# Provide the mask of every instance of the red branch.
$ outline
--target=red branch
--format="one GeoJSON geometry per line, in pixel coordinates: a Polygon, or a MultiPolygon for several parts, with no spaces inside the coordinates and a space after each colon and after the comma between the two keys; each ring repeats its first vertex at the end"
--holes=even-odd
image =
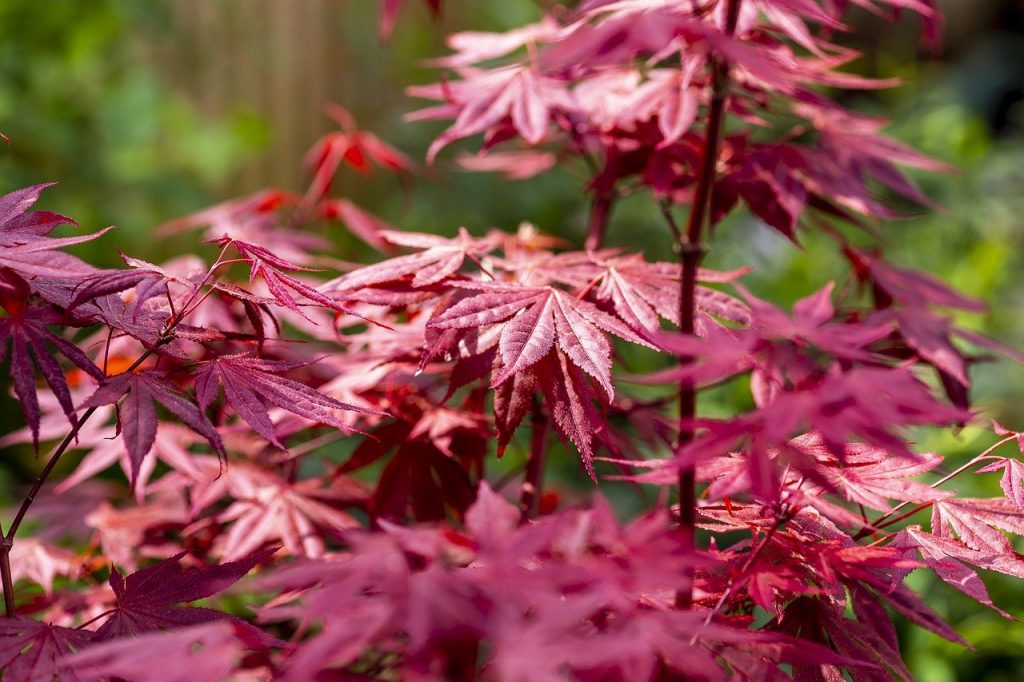
{"type": "MultiPolygon", "coordinates": [[[[729,65],[720,55],[712,60],[712,97],[709,109],[699,175],[686,227],[677,244],[681,269],[679,308],[680,332],[692,335],[695,331],[697,273],[705,251],[702,241],[702,232],[714,182],[728,85],[729,65]]],[[[678,478],[680,511],[680,530],[686,544],[693,547],[696,517],[696,488],[695,465],[680,466],[678,478]]],[[[677,452],[694,439],[693,421],[696,415],[697,389],[690,378],[682,378],[679,385],[679,412],[677,452]]],[[[728,0],[725,34],[731,36],[735,33],[741,0],[728,0]]],[[[692,603],[692,574],[687,577],[684,587],[676,594],[676,606],[687,609],[692,603]]],[[[692,356],[682,356],[679,365],[684,368],[696,361],[692,356]]]]}

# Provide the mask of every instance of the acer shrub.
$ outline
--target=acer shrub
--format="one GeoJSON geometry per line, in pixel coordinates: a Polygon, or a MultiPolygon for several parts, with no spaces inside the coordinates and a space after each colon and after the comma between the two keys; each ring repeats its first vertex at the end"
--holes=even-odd
{"type": "MultiPolygon", "coordinates": [[[[950,311],[981,312],[983,304],[883,257],[879,225],[910,205],[930,205],[903,170],[949,170],[880,133],[885,123],[840,107],[833,92],[891,86],[841,70],[856,54],[835,42],[847,4],[890,15],[915,12],[929,32],[939,23],[934,8],[919,0],[588,0],[570,9],[553,3],[535,23],[503,34],[455,33],[438,84],[410,88],[410,95],[435,102],[409,117],[450,121],[426,154],[431,164],[454,142],[479,139],[479,150],[456,159],[464,169],[522,179],[568,165],[588,175],[579,197],[589,208],[588,235],[580,249],[525,222],[514,234],[469,225],[450,238],[392,228],[335,189],[347,169],[413,174],[419,165],[333,106],[338,127],[310,150],[306,193],[267,189],[164,225],[156,233],[197,232],[204,247],[157,265],[123,254],[124,269],[97,269],[65,250],[106,233],[52,236],[68,217],[31,209],[47,184],[0,196],[0,347],[26,426],[2,439],[47,451],[37,480],[5,523],[0,562],[7,619],[0,621],[0,659],[7,679],[436,679],[440,680],[907,679],[894,617],[967,645],[904,581],[924,569],[1001,616],[1012,617],[990,599],[977,568],[1024,577],[1011,537],[1024,534],[1024,435],[996,424],[997,443],[956,469],[909,439],[919,427],[954,429],[980,418],[969,403],[970,367],[986,353],[1021,360],[1020,353],[955,325],[950,311]],[[702,267],[714,230],[734,211],[746,211],[797,245],[809,230],[828,236],[850,267],[785,311],[744,286],[745,269],[718,271],[702,267]],[[623,522],[597,492],[588,506],[561,505],[544,490],[555,438],[579,453],[580,478],[624,480],[658,500],[623,522]],[[657,207],[675,258],[604,247],[619,201],[636,195],[657,207]],[[338,264],[317,227],[338,222],[381,255],[373,264],[338,264]],[[714,418],[699,409],[701,391],[722,384],[747,392],[752,409],[714,418]],[[998,475],[1003,495],[979,500],[956,495],[958,478],[998,475]],[[94,477],[117,464],[133,497],[121,500],[94,477]],[[662,369],[636,373],[622,359],[644,354],[662,369]],[[525,452],[522,466],[494,466],[508,451],[525,452]],[[78,466],[59,482],[50,475],[65,458],[78,466]],[[175,654],[175,671],[157,664],[175,654]]],[[[390,34],[402,3],[382,0],[380,32],[390,34]]]]}

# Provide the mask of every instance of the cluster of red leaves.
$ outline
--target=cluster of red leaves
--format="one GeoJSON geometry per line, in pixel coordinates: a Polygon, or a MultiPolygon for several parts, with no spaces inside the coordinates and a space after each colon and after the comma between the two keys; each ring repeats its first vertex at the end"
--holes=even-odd
{"type": "MultiPolygon", "coordinates": [[[[854,55],[820,37],[841,29],[842,2],[593,0],[508,34],[457,34],[442,65],[458,77],[414,92],[443,102],[419,116],[455,118],[429,155],[457,140],[483,133],[484,150],[461,165],[524,177],[564,159],[588,165],[596,215],[606,222],[613,200],[642,188],[652,191],[674,229],[673,207],[691,201],[708,132],[698,121],[718,95],[724,59],[732,79],[725,108],[732,121],[716,170],[710,219],[715,223],[742,201],[764,224],[796,240],[800,229],[817,227],[835,237],[852,268],[838,295],[831,284],[782,311],[738,283],[745,272],[702,270],[689,302],[681,266],[599,246],[602,225],[586,251],[570,250],[526,224],[515,234],[461,230],[452,238],[394,230],[331,190],[344,167],[410,173],[414,164],[335,108],[341,130],[318,141],[307,160],[312,180],[303,196],[272,189],[175,221],[164,232],[203,228],[210,259],[189,255],[158,265],[125,256],[126,270],[97,270],[62,249],[102,235],[52,237],[66,217],[31,209],[43,186],[0,196],[0,342],[27,427],[1,442],[60,442],[51,459],[82,451],[77,469],[30,510],[45,522],[34,539],[13,537],[36,493],[29,495],[0,549],[19,590],[14,617],[0,622],[0,662],[11,679],[172,679],[155,661],[173,654],[185,680],[219,680],[230,676],[293,679],[710,679],[909,679],[889,611],[955,642],[960,637],[903,582],[911,571],[922,568],[996,611],[976,568],[1024,577],[1024,562],[1006,534],[1024,535],[1024,464],[988,451],[936,481],[943,457],[911,449],[905,428],[966,423],[971,356],[958,343],[1007,352],[996,343],[955,327],[943,308],[981,308],[929,276],[895,267],[846,236],[894,213],[887,200],[926,201],[896,166],[940,167],[879,134],[881,123],[848,113],[821,94],[821,88],[879,86],[836,70],[854,55]],[[702,488],[696,523],[712,540],[698,548],[663,509],[620,525],[599,497],[588,510],[564,509],[534,518],[550,427],[580,455],[581,473],[595,479],[609,470],[635,484],[674,485],[681,468],[692,468],[702,488]],[[754,409],[726,418],[671,421],[665,399],[638,400],[631,385],[707,387],[726,381],[748,388],[754,409]],[[316,230],[337,218],[386,258],[328,279],[316,276],[329,244],[316,230]],[[962,499],[942,484],[982,463],[977,472],[1000,472],[1004,498],[962,499]],[[506,501],[490,461],[510,450],[528,452],[519,507],[506,501]],[[624,376],[616,368],[622,345],[683,362],[653,374],[624,376]],[[261,575],[245,592],[254,610],[189,606],[224,591],[257,566],[261,575]],[[125,471],[135,499],[115,507],[92,477],[116,464],[125,471]],[[696,308],[694,335],[672,332],[688,302],[696,308]],[[928,508],[931,522],[897,525],[928,508]],[[778,142],[754,132],[775,127],[778,142]],[[492,151],[515,140],[526,148],[492,151]]],[[[932,9],[916,0],[858,1],[864,7],[914,10],[932,22],[932,9]]],[[[399,3],[384,1],[381,30],[390,32],[399,3]]],[[[1002,447],[1024,436],[998,427],[1002,447]]]]}

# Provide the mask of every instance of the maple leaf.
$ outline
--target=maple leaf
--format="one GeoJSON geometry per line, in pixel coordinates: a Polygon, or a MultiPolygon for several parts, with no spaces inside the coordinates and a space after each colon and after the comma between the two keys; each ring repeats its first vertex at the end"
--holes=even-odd
{"type": "Polygon", "coordinates": [[[770,304],[745,291],[743,295],[752,308],[752,326],[764,338],[809,343],[834,356],[852,359],[869,360],[873,357],[862,348],[887,336],[891,329],[886,323],[872,324],[864,322],[854,325],[833,322],[835,311],[830,299],[834,284],[829,283],[819,291],[796,302],[793,307],[792,319],[770,304]]]}
{"type": "Polygon", "coordinates": [[[256,633],[257,638],[265,639],[265,635],[238,618],[216,610],[180,605],[219,593],[238,581],[254,567],[270,558],[276,549],[268,549],[234,562],[182,571],[180,560],[186,553],[180,553],[149,567],[124,576],[114,568],[111,572],[109,583],[117,600],[110,616],[95,633],[98,640],[137,636],[146,632],[168,629],[220,620],[226,620],[256,633]]]}
{"type": "Polygon", "coordinates": [[[1011,544],[1003,531],[1024,536],[1024,510],[1019,509],[1013,502],[1005,499],[983,499],[957,498],[937,501],[932,506],[931,532],[940,538],[950,538],[955,533],[966,546],[973,550],[1000,555],[1011,555],[1013,551],[1011,544]]]}
{"type": "Polygon", "coordinates": [[[241,256],[250,265],[250,282],[260,276],[264,282],[273,300],[285,308],[306,317],[299,308],[295,295],[328,309],[362,318],[362,316],[316,289],[292,276],[286,272],[306,271],[310,269],[287,262],[264,247],[223,236],[214,242],[220,246],[233,245],[241,256]]]}
{"type": "Polygon", "coordinates": [[[89,646],[94,638],[94,633],[85,630],[60,627],[37,621],[18,618],[0,619],[0,668],[10,680],[55,680],[59,682],[79,682],[85,679],[73,665],[69,665],[64,657],[89,646]]]}
{"type": "Polygon", "coordinates": [[[376,216],[372,215],[347,199],[333,199],[320,202],[319,207],[324,217],[331,219],[339,219],[345,223],[351,233],[369,245],[383,252],[392,251],[391,247],[383,236],[381,232],[392,231],[391,227],[376,216]]]}
{"type": "Polygon", "coordinates": [[[72,427],[78,423],[66,376],[46,346],[54,346],[76,366],[97,380],[102,379],[104,375],[77,346],[48,329],[46,325],[59,324],[62,320],[62,316],[51,308],[33,306],[9,311],[10,315],[0,319],[0,362],[10,353],[9,373],[14,382],[14,389],[21,403],[23,412],[32,432],[33,445],[38,450],[40,414],[34,374],[33,357],[72,427]]]}
{"type": "Polygon", "coordinates": [[[343,162],[363,173],[371,171],[370,160],[393,172],[410,172],[414,166],[406,156],[370,132],[356,129],[355,120],[347,110],[335,104],[330,104],[326,111],[341,127],[342,131],[328,133],[319,139],[306,155],[306,167],[314,172],[314,177],[303,201],[309,206],[326,196],[343,162]]]}
{"type": "Polygon", "coordinates": [[[143,461],[152,448],[157,436],[158,426],[156,403],[162,405],[191,429],[207,440],[220,456],[225,456],[224,447],[216,430],[203,414],[201,409],[185,394],[166,378],[165,374],[156,370],[142,370],[122,373],[104,382],[82,406],[89,408],[116,403],[124,398],[120,405],[119,420],[121,437],[131,461],[130,481],[133,487],[137,481],[143,461]]]}
{"type": "MultiPolygon", "coordinates": [[[[912,453],[908,456],[891,457],[888,451],[858,443],[848,443],[844,451],[841,464],[837,466],[827,466],[822,469],[826,479],[834,488],[842,492],[847,499],[883,512],[890,512],[889,500],[897,500],[905,502],[928,502],[951,497],[950,493],[910,479],[937,467],[944,459],[933,453],[912,453]]],[[[818,456],[823,463],[833,463],[837,460],[815,433],[790,442],[792,446],[802,451],[818,456]]]]}
{"type": "Polygon", "coordinates": [[[235,466],[226,476],[226,490],[235,501],[216,518],[220,523],[233,522],[223,539],[222,556],[225,560],[235,560],[246,556],[270,542],[283,544],[284,550],[295,556],[318,557],[324,554],[324,530],[336,536],[359,525],[352,516],[333,507],[334,497],[341,497],[341,502],[358,503],[366,496],[365,490],[341,480],[335,481],[335,489],[322,487],[320,480],[312,479],[290,483],[272,473],[247,466],[235,466]]]}
{"type": "Polygon", "coordinates": [[[463,69],[463,80],[453,83],[410,87],[407,91],[410,95],[421,98],[448,101],[446,106],[420,111],[408,116],[408,120],[455,117],[455,122],[433,142],[427,154],[428,162],[432,162],[440,151],[451,142],[485,132],[508,120],[515,131],[530,145],[537,145],[545,139],[553,108],[571,109],[571,99],[566,90],[564,82],[548,76],[529,66],[511,65],[489,70],[463,69]]]}
{"type": "Polygon", "coordinates": [[[503,368],[492,381],[492,386],[497,386],[515,374],[526,370],[544,358],[555,345],[580,368],[598,381],[609,398],[614,394],[611,378],[611,348],[601,330],[608,331],[628,340],[648,345],[618,319],[598,309],[594,304],[574,298],[560,290],[549,287],[530,287],[481,283],[466,283],[472,289],[482,289],[483,293],[462,300],[432,318],[428,323],[428,328],[445,329],[470,329],[510,320],[503,326],[499,342],[503,368]]]}
{"type": "Polygon", "coordinates": [[[182,528],[188,520],[188,510],[180,494],[162,492],[144,503],[116,510],[105,498],[84,516],[85,525],[96,530],[103,553],[111,562],[129,569],[135,569],[138,557],[167,558],[181,549],[178,543],[148,541],[153,530],[161,527],[182,528]]]}
{"type": "MultiPolygon", "coordinates": [[[[977,473],[983,473],[999,471],[1004,471],[1000,481],[1000,486],[1006,498],[1012,502],[1024,512],[1024,464],[1019,460],[1011,458],[1001,458],[977,470],[977,473]]],[[[997,422],[993,422],[994,431],[998,435],[1004,437],[1013,436],[1022,452],[1024,454],[1024,433],[1009,430],[997,422]]]]}
{"type": "Polygon", "coordinates": [[[335,476],[366,468],[394,451],[394,453],[379,475],[377,485],[369,501],[369,510],[375,517],[401,519],[411,505],[415,517],[421,521],[445,519],[450,508],[457,515],[463,514],[473,499],[473,490],[468,473],[455,458],[444,453],[432,443],[412,439],[414,426],[401,421],[384,425],[373,432],[374,440],[364,440],[353,452],[351,457],[335,471],[335,476]]]}
{"type": "Polygon", "coordinates": [[[381,231],[380,235],[390,243],[424,250],[419,253],[401,256],[363,267],[351,273],[342,276],[324,285],[324,290],[343,297],[349,292],[366,287],[404,280],[411,276],[411,285],[416,288],[425,287],[442,281],[458,272],[467,258],[474,261],[492,251],[496,245],[493,239],[479,239],[472,236],[464,228],[460,228],[458,236],[451,239],[429,234],[410,232],[381,231]]]}
{"type": "MultiPolygon", "coordinates": [[[[199,441],[194,432],[172,422],[160,422],[152,447],[153,457],[144,457],[135,476],[133,488],[140,503],[145,499],[151,478],[157,468],[157,460],[161,461],[173,470],[192,476],[199,476],[199,471],[189,450],[189,446],[199,441]]],[[[105,427],[101,426],[84,434],[79,432],[77,446],[90,448],[80,462],[77,468],[56,486],[55,492],[62,493],[94,477],[115,463],[119,464],[126,477],[131,481],[135,465],[133,457],[122,444],[108,436],[105,427]]],[[[105,422],[105,415],[94,415],[89,424],[105,422]]]]}
{"type": "Polygon", "coordinates": [[[217,682],[232,678],[247,649],[260,648],[252,633],[232,622],[217,621],[159,632],[148,632],[129,639],[98,643],[65,659],[66,663],[85,679],[126,679],[135,682],[217,682]],[[154,664],[156,660],[174,661],[173,665],[154,664]]]}
{"type": "Polygon", "coordinates": [[[267,409],[272,405],[314,422],[326,424],[347,432],[351,430],[351,426],[335,414],[337,410],[349,410],[366,414],[387,415],[383,411],[343,403],[300,382],[279,376],[283,372],[305,366],[310,362],[273,361],[236,355],[219,357],[202,363],[195,379],[197,394],[200,406],[204,410],[215,400],[222,388],[228,402],[238,415],[258,433],[279,448],[285,449],[277,435],[267,409]]]}
{"type": "Polygon", "coordinates": [[[52,596],[54,578],[59,575],[73,577],[78,573],[79,565],[74,553],[48,544],[37,538],[25,538],[19,540],[11,550],[10,557],[12,577],[16,582],[20,577],[32,580],[43,587],[44,593],[48,596],[52,596]]]}
{"type": "Polygon", "coordinates": [[[28,210],[38,199],[42,191],[54,183],[31,186],[0,197],[0,267],[8,269],[28,279],[37,278],[50,278],[58,280],[74,280],[90,274],[96,269],[76,257],[56,250],[97,239],[113,228],[109,227],[98,232],[78,237],[54,238],[45,236],[61,224],[78,224],[69,218],[52,212],[28,210]]]}
{"type": "Polygon", "coordinates": [[[978,602],[990,607],[1010,619],[1009,614],[994,605],[982,580],[975,572],[967,567],[965,563],[1017,577],[1024,577],[1024,560],[1014,553],[1006,554],[995,554],[970,548],[962,541],[948,537],[943,537],[925,532],[918,526],[911,526],[899,532],[893,542],[895,546],[916,548],[921,557],[940,579],[978,602]]]}
{"type": "MultiPolygon", "coordinates": [[[[617,250],[609,250],[589,254],[581,261],[575,253],[559,254],[538,269],[553,280],[586,290],[594,288],[598,300],[609,302],[619,317],[635,328],[653,331],[660,329],[659,316],[678,325],[680,268],[677,263],[647,262],[641,254],[617,255],[617,250]]],[[[749,309],[743,302],[721,291],[698,285],[697,292],[697,306],[699,310],[745,326],[749,321],[749,309]]],[[[698,272],[698,281],[709,283],[722,283],[734,281],[746,273],[748,269],[720,272],[701,268],[698,272]]]]}

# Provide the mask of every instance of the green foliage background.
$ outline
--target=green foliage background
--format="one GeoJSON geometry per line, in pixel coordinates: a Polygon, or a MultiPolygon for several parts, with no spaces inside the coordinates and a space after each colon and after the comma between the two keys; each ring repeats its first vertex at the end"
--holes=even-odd
{"type": "MultiPolygon", "coordinates": [[[[240,172],[266,154],[276,132],[271,112],[241,106],[206,115],[141,48],[152,40],[176,41],[182,26],[170,21],[189,1],[74,0],[6,0],[0,4],[0,128],[13,142],[0,151],[0,191],[54,179],[62,183],[45,196],[44,207],[72,215],[89,231],[114,223],[120,230],[83,250],[86,257],[109,266],[117,262],[115,247],[156,262],[195,246],[193,235],[162,243],[151,239],[153,226],[263,184],[239,188],[240,172]]],[[[894,91],[851,99],[855,109],[890,117],[893,135],[958,168],[957,174],[917,178],[944,209],[884,226],[891,257],[898,263],[927,270],[991,304],[991,312],[961,321],[1016,348],[1024,348],[1024,327],[1018,322],[1024,300],[1024,229],[1024,109],[1019,100],[1024,87],[1024,38],[1003,29],[978,30],[945,58],[921,57],[911,25],[885,26],[861,16],[853,42],[861,41],[868,55],[860,67],[873,76],[904,76],[908,85],[894,91]]],[[[443,51],[443,33],[464,28],[500,30],[533,20],[538,10],[531,0],[473,3],[451,0],[442,25],[432,25],[416,2],[401,19],[393,43],[382,47],[375,35],[376,7],[370,0],[327,3],[332,21],[329,28],[346,63],[338,66],[336,96],[364,124],[419,159],[439,126],[402,123],[402,114],[416,107],[401,93],[404,86],[436,77],[419,62],[443,51]]],[[[404,229],[452,234],[461,224],[476,232],[492,226],[513,230],[523,219],[576,243],[582,241],[586,209],[582,176],[562,171],[514,184],[494,176],[458,173],[449,161],[441,163],[407,191],[383,175],[346,180],[344,188],[365,207],[404,229]]],[[[905,627],[905,650],[912,669],[921,680],[1017,680],[1024,674],[1024,629],[923,576],[914,576],[928,592],[930,602],[978,649],[974,653],[905,627]]],[[[827,245],[808,234],[801,251],[741,214],[720,229],[711,248],[712,266],[754,265],[747,286],[768,298],[786,304],[846,273],[827,245]]],[[[1001,362],[980,364],[974,372],[979,413],[1024,429],[1024,369],[1001,362]]],[[[671,259],[668,236],[656,211],[642,200],[630,200],[616,211],[610,243],[644,250],[651,259],[671,259]]],[[[921,447],[965,458],[993,441],[984,426],[970,426],[958,434],[921,434],[921,447]]],[[[0,456],[0,502],[39,467],[30,454],[20,450],[0,456]]],[[[569,498],[587,493],[571,452],[557,458],[551,479],[569,498]]],[[[1024,591],[1018,583],[986,575],[995,602],[1024,617],[1024,591]]],[[[723,390],[704,398],[701,409],[718,412],[742,406],[741,391],[723,390]]],[[[359,259],[369,254],[336,229],[324,227],[338,238],[340,258],[359,259]]],[[[628,486],[601,485],[624,512],[638,503],[628,486]]],[[[959,488],[966,494],[994,493],[995,479],[964,479],[959,488]]],[[[19,413],[4,395],[0,425],[12,429],[19,413]]],[[[292,190],[301,188],[299,148],[289,177],[292,190]]],[[[229,13],[242,8],[237,0],[205,0],[229,13]]],[[[330,126],[325,117],[322,129],[302,131],[307,145],[330,126]]],[[[201,70],[204,55],[181,56],[201,70]]],[[[324,103],[295,101],[294,107],[315,108],[324,103]]],[[[303,60],[297,58],[295,78],[303,78],[303,60]]]]}

